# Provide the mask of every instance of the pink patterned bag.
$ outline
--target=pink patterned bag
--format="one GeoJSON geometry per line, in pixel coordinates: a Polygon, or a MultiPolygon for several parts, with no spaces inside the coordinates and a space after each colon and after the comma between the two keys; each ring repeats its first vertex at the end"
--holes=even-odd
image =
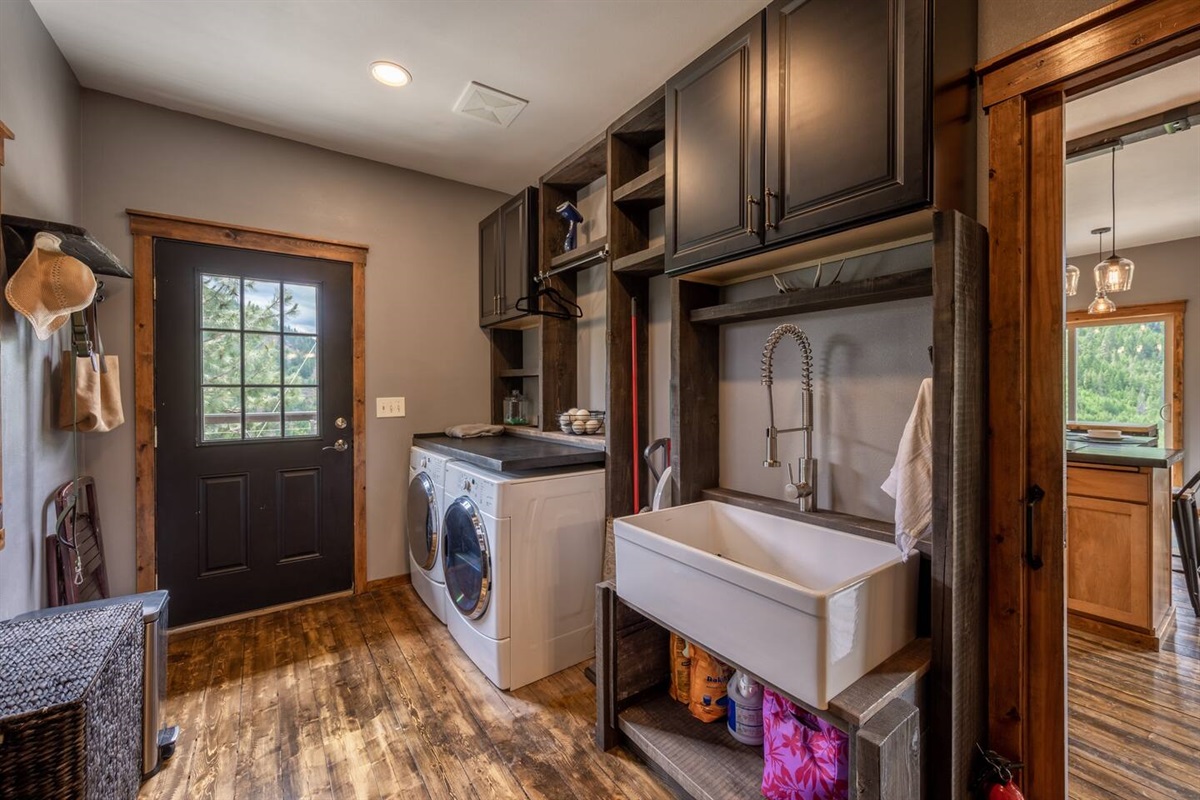
{"type": "Polygon", "coordinates": [[[765,764],[761,790],[766,800],[845,800],[848,796],[848,738],[846,734],[767,688],[764,693],[763,710],[765,764]]]}

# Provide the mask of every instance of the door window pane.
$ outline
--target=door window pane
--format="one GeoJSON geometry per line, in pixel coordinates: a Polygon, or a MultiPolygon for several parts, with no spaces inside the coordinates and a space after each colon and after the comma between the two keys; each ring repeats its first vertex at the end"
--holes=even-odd
{"type": "Polygon", "coordinates": [[[241,291],[241,280],[236,277],[211,275],[201,275],[202,327],[208,329],[240,329],[241,291]]]}
{"type": "Polygon", "coordinates": [[[317,330],[317,289],[316,285],[292,284],[284,284],[284,330],[288,332],[316,334],[317,330]]]}
{"type": "Polygon", "coordinates": [[[202,410],[201,443],[319,436],[319,371],[318,286],[205,274],[199,276],[200,308],[200,331],[199,402],[202,410]]]}
{"type": "Polygon", "coordinates": [[[1110,423],[1153,424],[1160,421],[1159,413],[1166,400],[1166,323],[1160,319],[1119,324],[1080,325],[1075,329],[1074,378],[1074,420],[1110,423]]]}
{"type": "Polygon", "coordinates": [[[203,425],[202,441],[217,441],[240,440],[242,436],[242,409],[240,388],[216,387],[204,387],[202,391],[203,425]]]}

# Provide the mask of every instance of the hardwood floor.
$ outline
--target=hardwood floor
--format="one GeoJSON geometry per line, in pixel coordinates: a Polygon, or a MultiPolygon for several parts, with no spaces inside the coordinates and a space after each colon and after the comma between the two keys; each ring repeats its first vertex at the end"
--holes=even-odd
{"type": "Polygon", "coordinates": [[[1069,635],[1068,678],[1070,797],[1074,800],[1126,800],[1130,798],[1200,800],[1200,627],[1185,594],[1182,574],[1174,573],[1177,622],[1174,634],[1159,653],[1137,650],[1101,637],[1072,630],[1069,635]]]}
{"type": "Polygon", "coordinates": [[[594,689],[577,666],[512,693],[498,691],[476,669],[408,586],[396,586],[173,636],[170,643],[168,720],[182,727],[176,756],[143,787],[140,798],[551,798],[622,798],[652,800],[674,796],[640,763],[623,749],[601,754],[593,745],[594,689]]]}

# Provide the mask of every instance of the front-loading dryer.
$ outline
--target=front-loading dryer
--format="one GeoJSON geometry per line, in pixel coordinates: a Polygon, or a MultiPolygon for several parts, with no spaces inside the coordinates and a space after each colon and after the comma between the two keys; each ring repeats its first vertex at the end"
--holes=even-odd
{"type": "Polygon", "coordinates": [[[446,600],[441,553],[441,526],[444,513],[443,492],[446,468],[451,459],[414,446],[410,452],[409,482],[407,504],[406,535],[412,585],[422,600],[442,623],[446,621],[446,600]]]}
{"type": "Polygon", "coordinates": [[[515,689],[588,659],[595,653],[594,620],[595,585],[601,578],[604,541],[604,471],[596,469],[498,473],[456,461],[446,467],[442,554],[447,599],[446,620],[452,637],[477,666],[500,689],[515,689]]]}

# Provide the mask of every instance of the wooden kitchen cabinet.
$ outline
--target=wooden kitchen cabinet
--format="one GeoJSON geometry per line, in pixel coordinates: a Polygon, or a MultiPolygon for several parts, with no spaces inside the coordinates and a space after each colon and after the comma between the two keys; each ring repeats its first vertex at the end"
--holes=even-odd
{"type": "Polygon", "coordinates": [[[778,0],[767,7],[767,70],[765,114],[764,232],[767,245],[833,230],[929,204],[930,200],[929,164],[931,119],[927,65],[926,0],[778,0]]]}
{"type": "Polygon", "coordinates": [[[480,275],[480,326],[485,327],[525,315],[515,307],[518,300],[531,294],[533,278],[537,271],[537,189],[529,187],[508,200],[479,224],[480,275]]]}
{"type": "Polygon", "coordinates": [[[970,169],[974,136],[969,74],[973,58],[974,21],[964,4],[938,0],[777,0],[666,83],[666,272],[677,275],[926,209],[973,211],[970,169]],[[939,28],[932,26],[935,5],[939,28]]]}
{"type": "Polygon", "coordinates": [[[759,13],[666,83],[665,263],[667,272],[678,272],[759,249],[762,245],[761,211],[762,189],[762,146],[765,13],[759,13]]]}
{"type": "Polygon", "coordinates": [[[1135,644],[1158,648],[1175,615],[1171,599],[1170,528],[1168,469],[1082,465],[1071,465],[1067,472],[1067,590],[1071,624],[1135,644]]]}

